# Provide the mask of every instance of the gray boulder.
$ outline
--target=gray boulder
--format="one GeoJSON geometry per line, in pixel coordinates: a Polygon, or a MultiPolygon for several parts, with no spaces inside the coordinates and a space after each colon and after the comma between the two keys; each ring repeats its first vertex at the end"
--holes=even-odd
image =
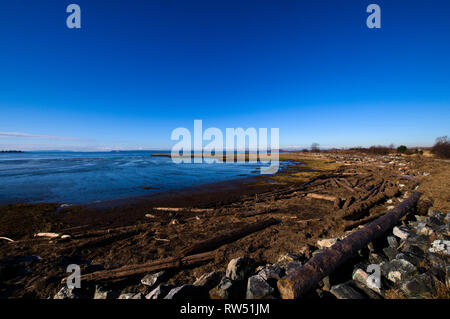
{"type": "Polygon", "coordinates": [[[395,259],[402,259],[407,261],[417,267],[420,263],[424,261],[424,259],[415,255],[407,253],[400,253],[395,256],[395,259]]]}
{"type": "Polygon", "coordinates": [[[258,275],[257,275],[250,277],[248,280],[246,296],[247,299],[265,299],[270,297],[274,291],[274,290],[266,281],[262,276],[258,275]]]}
{"type": "Polygon", "coordinates": [[[417,268],[413,264],[408,261],[404,259],[395,259],[389,262],[384,262],[380,264],[381,270],[382,275],[389,280],[395,283],[405,280],[409,279],[417,273],[417,268]]]}
{"type": "Polygon", "coordinates": [[[429,252],[439,254],[450,256],[450,241],[446,240],[435,240],[431,245],[431,249],[430,247],[429,252]]]}
{"type": "Polygon", "coordinates": [[[116,299],[118,296],[118,292],[112,290],[108,290],[101,286],[97,285],[95,288],[94,297],[94,299],[116,299]]]}
{"type": "Polygon", "coordinates": [[[441,223],[445,223],[446,214],[443,213],[437,210],[428,209],[428,216],[437,220],[441,223]]]}
{"type": "Polygon", "coordinates": [[[423,273],[415,276],[410,280],[401,283],[400,288],[403,293],[409,298],[424,298],[432,296],[435,292],[432,276],[427,273],[423,273]]]}
{"type": "Polygon", "coordinates": [[[270,266],[266,266],[259,271],[258,274],[260,276],[265,280],[267,281],[270,280],[280,280],[284,273],[282,268],[277,265],[268,265],[270,266]]]}
{"type": "Polygon", "coordinates": [[[343,283],[343,284],[336,285],[331,287],[330,291],[336,298],[341,299],[367,299],[367,297],[358,291],[348,284],[347,283],[343,283]]]}
{"type": "Polygon", "coordinates": [[[393,234],[397,237],[403,240],[405,240],[411,235],[411,231],[407,228],[403,226],[397,226],[393,228],[393,234]]]}
{"type": "Polygon", "coordinates": [[[388,236],[387,239],[389,246],[390,247],[394,249],[397,249],[399,245],[397,239],[393,236],[388,236]]]}
{"type": "Polygon", "coordinates": [[[72,288],[70,288],[66,286],[65,286],[59,290],[58,293],[54,295],[53,299],[78,299],[82,297],[72,288]]]}

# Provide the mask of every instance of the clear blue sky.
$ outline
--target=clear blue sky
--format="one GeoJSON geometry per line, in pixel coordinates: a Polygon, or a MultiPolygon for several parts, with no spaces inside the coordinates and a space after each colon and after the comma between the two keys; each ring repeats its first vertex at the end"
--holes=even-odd
{"type": "Polygon", "coordinates": [[[169,149],[175,142],[170,140],[171,131],[178,126],[192,128],[194,119],[202,119],[205,127],[279,127],[281,146],[309,146],[313,141],[325,146],[351,146],[381,144],[431,145],[436,137],[450,134],[450,2],[446,0],[319,0],[297,1],[233,0],[131,0],[125,1],[101,0],[4,0],[0,8],[0,148],[45,149],[78,149],[89,150],[117,148],[169,149]],[[82,30],[71,30],[66,27],[66,5],[78,3],[82,10],[82,30]],[[366,6],[371,3],[380,4],[382,29],[366,28],[366,6]]]}

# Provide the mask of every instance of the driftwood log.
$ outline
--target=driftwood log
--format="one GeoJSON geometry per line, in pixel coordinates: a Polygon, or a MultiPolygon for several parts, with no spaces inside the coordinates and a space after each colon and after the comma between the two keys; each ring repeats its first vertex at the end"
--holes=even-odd
{"type": "MultiPolygon", "coordinates": [[[[174,258],[172,257],[141,264],[130,265],[114,269],[104,270],[86,274],[80,276],[80,280],[83,282],[102,281],[125,278],[146,273],[174,269],[180,269],[180,268],[198,265],[211,260],[215,258],[215,252],[208,252],[200,254],[188,256],[181,258],[174,258]]],[[[61,283],[65,283],[68,278],[63,278],[61,283]]]]}
{"type": "Polygon", "coordinates": [[[414,192],[411,196],[396,207],[381,217],[372,222],[363,228],[349,235],[341,241],[338,242],[331,247],[317,254],[313,257],[303,266],[294,271],[277,282],[278,288],[283,299],[294,299],[299,297],[305,293],[322,279],[327,276],[343,263],[355,254],[362,248],[372,241],[377,238],[397,224],[400,218],[402,217],[416,205],[421,195],[419,192],[414,192]]]}
{"type": "Polygon", "coordinates": [[[42,233],[37,233],[33,236],[36,237],[41,237],[52,238],[56,238],[62,236],[58,233],[46,232],[40,232],[42,233]]]}
{"type": "Polygon", "coordinates": [[[273,218],[268,219],[249,224],[243,226],[229,231],[225,233],[203,241],[197,243],[192,246],[184,251],[183,250],[184,255],[190,255],[213,250],[225,244],[233,242],[241,238],[258,231],[279,223],[279,221],[273,218]]]}
{"type": "Polygon", "coordinates": [[[332,201],[332,202],[336,201],[337,197],[329,195],[323,194],[312,193],[308,193],[306,196],[307,198],[320,199],[328,201],[332,201]]]}

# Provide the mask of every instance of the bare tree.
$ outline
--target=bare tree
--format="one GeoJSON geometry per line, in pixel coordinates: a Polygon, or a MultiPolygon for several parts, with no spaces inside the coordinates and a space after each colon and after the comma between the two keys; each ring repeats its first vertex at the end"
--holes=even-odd
{"type": "Polygon", "coordinates": [[[438,137],[435,144],[432,148],[431,152],[437,156],[437,157],[446,158],[450,158],[450,138],[449,140],[447,136],[442,136],[444,137],[438,137]]]}

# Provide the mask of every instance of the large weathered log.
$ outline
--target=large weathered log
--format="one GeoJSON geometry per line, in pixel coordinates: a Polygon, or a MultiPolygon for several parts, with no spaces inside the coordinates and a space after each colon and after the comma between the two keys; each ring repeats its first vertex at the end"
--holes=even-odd
{"type": "MultiPolygon", "coordinates": [[[[215,252],[209,252],[200,254],[188,256],[181,258],[167,258],[142,264],[136,264],[108,270],[104,270],[82,275],[80,277],[81,282],[103,281],[129,277],[146,273],[173,269],[177,269],[185,267],[193,266],[212,260],[215,256],[215,252]]],[[[60,282],[65,283],[66,281],[66,277],[60,282]]]]}
{"type": "Polygon", "coordinates": [[[344,262],[354,255],[362,248],[372,241],[377,238],[397,224],[399,220],[403,216],[416,205],[421,195],[419,192],[414,192],[411,196],[396,207],[383,216],[372,222],[363,228],[349,235],[341,241],[338,242],[330,248],[325,250],[311,258],[303,267],[299,268],[277,282],[277,286],[283,299],[294,299],[299,297],[305,293],[322,279],[328,275],[344,262]]]}
{"type": "Polygon", "coordinates": [[[268,219],[245,225],[239,228],[231,230],[225,233],[206,240],[200,242],[195,244],[191,247],[182,252],[186,255],[190,255],[213,250],[225,244],[233,242],[252,233],[253,233],[279,223],[279,221],[273,218],[268,219]]]}

